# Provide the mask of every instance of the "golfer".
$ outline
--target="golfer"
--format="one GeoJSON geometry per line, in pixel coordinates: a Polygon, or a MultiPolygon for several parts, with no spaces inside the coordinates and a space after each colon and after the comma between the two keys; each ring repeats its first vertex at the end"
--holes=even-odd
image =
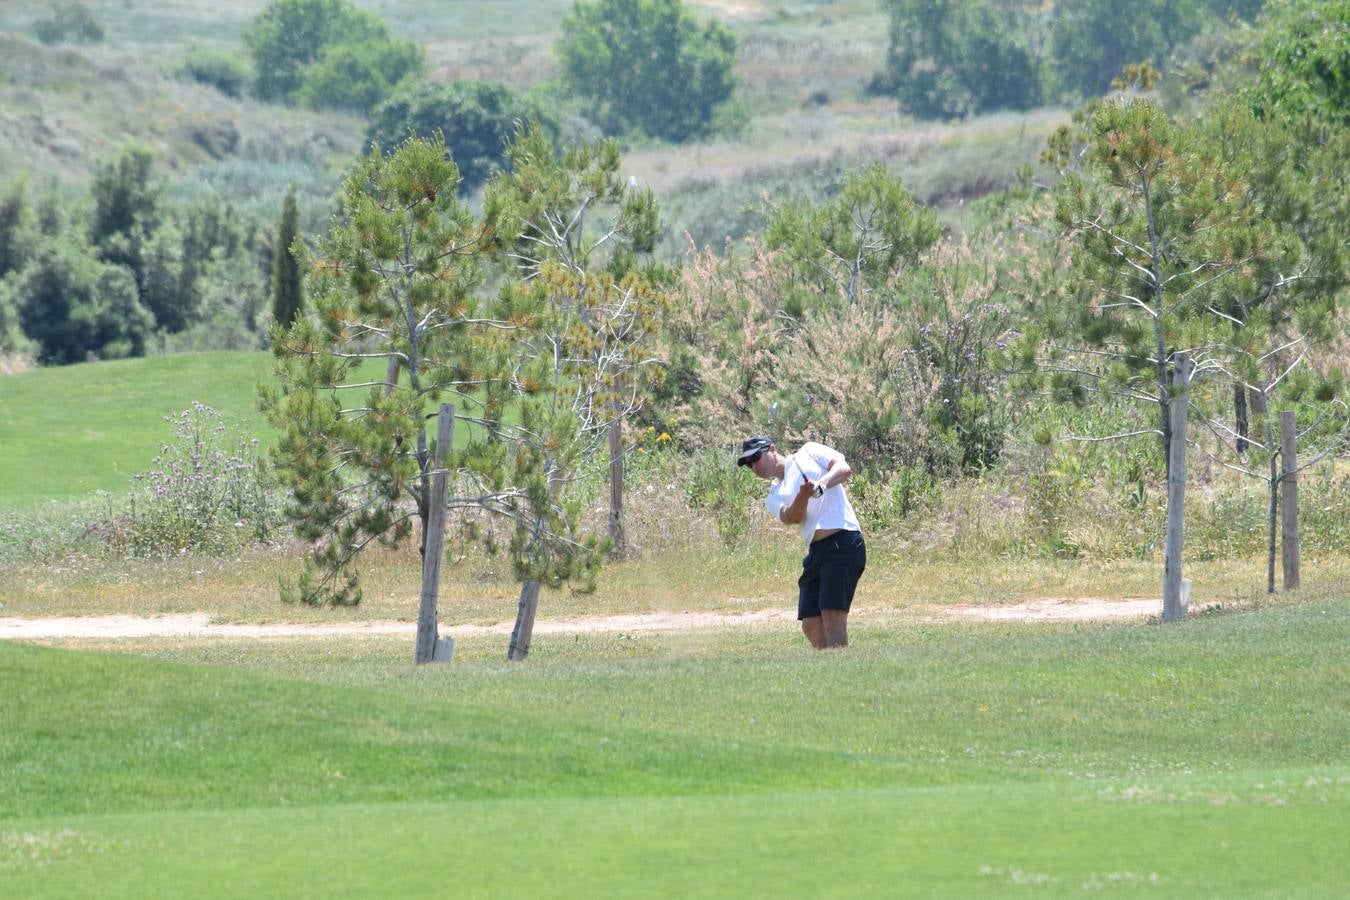
{"type": "Polygon", "coordinates": [[[800,525],[800,533],[807,549],[799,582],[798,618],[805,635],[815,649],[847,647],[847,619],[858,582],[866,566],[866,547],[857,519],[843,486],[853,472],[842,453],[819,443],[807,442],[789,457],[780,453],[772,440],[760,435],[743,440],[737,465],[748,466],[755,475],[771,482],[765,505],[769,513],[785,525],[800,525]]]}

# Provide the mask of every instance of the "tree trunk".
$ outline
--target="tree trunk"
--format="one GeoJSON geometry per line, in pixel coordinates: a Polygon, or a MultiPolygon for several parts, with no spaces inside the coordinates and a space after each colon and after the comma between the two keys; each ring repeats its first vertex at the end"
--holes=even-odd
{"type": "Polygon", "coordinates": [[[428,510],[423,533],[422,579],[414,661],[419,665],[433,661],[437,640],[437,614],[440,568],[443,555],[448,486],[448,474],[444,465],[444,458],[452,443],[454,422],[454,406],[447,404],[440,404],[437,427],[437,438],[430,475],[430,489],[427,493],[428,510]]]}
{"type": "Polygon", "coordinates": [[[508,651],[508,661],[524,661],[528,655],[537,608],[541,584],[536,580],[531,580],[522,584],[518,602],[518,612],[508,651]]]}
{"type": "Polygon", "coordinates": [[[1280,480],[1278,469],[1278,457],[1273,444],[1268,437],[1274,432],[1269,417],[1269,408],[1265,381],[1257,387],[1252,388],[1250,397],[1254,438],[1269,451],[1269,474],[1268,478],[1269,494],[1267,562],[1267,593],[1275,593],[1276,521],[1280,480]]]}
{"type": "Polygon", "coordinates": [[[1268,402],[1266,394],[1266,387],[1264,383],[1250,390],[1250,406],[1252,427],[1250,436],[1258,443],[1268,443],[1267,438],[1269,433],[1268,422],[1268,402]]]}
{"type": "MultiPolygon", "coordinates": [[[[537,578],[523,582],[518,602],[517,617],[508,649],[508,661],[525,661],[529,651],[539,598],[540,584],[537,578]]],[[[550,498],[555,497],[561,485],[561,477],[557,470],[552,459],[545,462],[548,475],[548,494],[550,498]]],[[[535,520],[533,540],[539,540],[544,524],[541,520],[535,520]]]]}
{"type": "Polygon", "coordinates": [[[1173,388],[1169,402],[1170,437],[1167,479],[1167,509],[1163,601],[1163,621],[1174,621],[1185,617],[1186,611],[1183,601],[1182,552],[1184,529],[1184,505],[1186,474],[1186,439],[1190,381],[1195,366],[1187,353],[1181,352],[1175,356],[1173,388]]]}
{"type": "Polygon", "coordinates": [[[622,442],[622,420],[616,416],[609,429],[610,477],[610,505],[608,531],[612,544],[610,555],[611,560],[621,560],[626,552],[626,542],[623,524],[624,457],[622,442]]]}
{"type": "Polygon", "coordinates": [[[1296,421],[1294,411],[1281,411],[1280,416],[1282,481],[1282,532],[1281,536],[1283,587],[1285,591],[1297,589],[1300,581],[1299,562],[1298,499],[1296,445],[1296,421]]]}
{"type": "Polygon", "coordinates": [[[1236,450],[1238,454],[1243,454],[1247,451],[1249,444],[1248,438],[1249,428],[1246,389],[1244,385],[1239,384],[1234,387],[1235,429],[1237,435],[1236,450]]]}

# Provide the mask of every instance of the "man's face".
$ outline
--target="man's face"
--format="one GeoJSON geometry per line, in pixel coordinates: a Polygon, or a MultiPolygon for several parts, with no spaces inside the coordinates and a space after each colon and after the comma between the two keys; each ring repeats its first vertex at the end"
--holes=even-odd
{"type": "Polygon", "coordinates": [[[771,480],[774,476],[774,469],[775,449],[772,447],[761,452],[758,457],[749,466],[754,474],[762,479],[771,480]]]}

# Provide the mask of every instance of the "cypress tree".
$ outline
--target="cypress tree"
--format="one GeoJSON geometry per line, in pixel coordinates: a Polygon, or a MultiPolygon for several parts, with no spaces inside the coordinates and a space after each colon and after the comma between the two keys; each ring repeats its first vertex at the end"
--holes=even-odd
{"type": "Polygon", "coordinates": [[[273,260],[271,291],[273,318],[282,328],[289,328],[298,316],[302,306],[302,280],[299,261],[291,248],[298,235],[298,209],[293,186],[285,197],[273,260]]]}

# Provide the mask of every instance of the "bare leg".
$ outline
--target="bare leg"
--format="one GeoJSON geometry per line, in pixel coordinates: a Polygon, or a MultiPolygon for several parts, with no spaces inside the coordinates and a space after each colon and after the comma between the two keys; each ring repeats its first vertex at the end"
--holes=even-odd
{"type": "Polygon", "coordinates": [[[815,649],[823,649],[827,646],[826,641],[826,632],[821,617],[812,617],[801,620],[801,629],[808,640],[815,649]]]}
{"type": "Polygon", "coordinates": [[[822,611],[822,616],[824,647],[831,648],[841,648],[848,646],[847,627],[848,612],[844,611],[827,609],[822,611]]]}

